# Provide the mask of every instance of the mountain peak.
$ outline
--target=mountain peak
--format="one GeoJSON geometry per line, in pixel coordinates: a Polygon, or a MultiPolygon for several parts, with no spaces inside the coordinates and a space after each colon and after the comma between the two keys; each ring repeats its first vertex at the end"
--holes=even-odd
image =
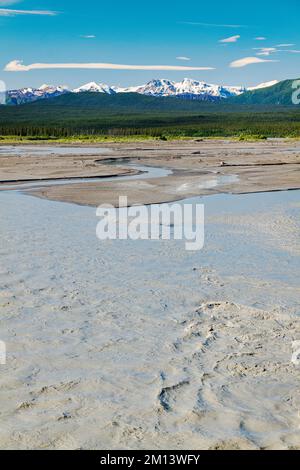
{"type": "Polygon", "coordinates": [[[62,85],[56,86],[46,84],[42,84],[38,89],[39,91],[51,93],[58,91],[59,92],[67,91],[68,89],[68,87],[66,86],[60,86],[62,85]]]}
{"type": "Polygon", "coordinates": [[[73,92],[77,93],[84,92],[95,92],[111,94],[115,93],[114,89],[109,86],[108,85],[103,83],[90,82],[80,87],[73,90],[73,92]]]}
{"type": "Polygon", "coordinates": [[[37,89],[42,90],[43,90],[51,88],[54,88],[52,87],[51,86],[47,84],[44,84],[42,85],[37,89]]]}

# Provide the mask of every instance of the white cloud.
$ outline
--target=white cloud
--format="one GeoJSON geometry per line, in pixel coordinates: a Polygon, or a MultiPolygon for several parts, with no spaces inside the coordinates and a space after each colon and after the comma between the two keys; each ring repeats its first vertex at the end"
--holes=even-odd
{"type": "Polygon", "coordinates": [[[218,42],[223,43],[234,43],[238,41],[238,38],[239,40],[241,36],[240,35],[236,35],[234,36],[233,36],[223,39],[218,42]]]}
{"type": "Polygon", "coordinates": [[[252,64],[269,63],[273,62],[277,62],[279,61],[263,59],[256,57],[246,57],[232,62],[230,64],[231,69],[232,68],[239,68],[247,66],[252,64]]]}
{"type": "Polygon", "coordinates": [[[253,38],[257,41],[263,41],[267,39],[266,37],[260,36],[255,38],[253,38]]]}
{"type": "Polygon", "coordinates": [[[28,65],[23,65],[21,61],[17,60],[13,60],[5,66],[4,71],[11,72],[22,72],[34,70],[51,69],[95,69],[118,70],[133,70],[172,71],[182,71],[211,70],[215,69],[211,67],[194,67],[180,66],[158,65],[129,65],[123,64],[101,63],[35,63],[28,65]]]}
{"type": "Polygon", "coordinates": [[[260,51],[256,53],[256,55],[261,56],[270,56],[271,54],[278,53],[298,53],[300,52],[299,50],[287,49],[278,49],[278,47],[286,47],[293,46],[293,44],[284,44],[273,47],[263,48],[254,48],[254,50],[260,51]]]}
{"type": "Polygon", "coordinates": [[[188,57],[184,56],[177,56],[176,59],[179,60],[185,61],[189,61],[192,60],[188,57]]]}
{"type": "Polygon", "coordinates": [[[179,24],[193,25],[198,26],[213,27],[232,28],[242,28],[247,27],[246,25],[234,24],[220,24],[208,23],[198,22],[194,22],[182,21],[184,22],[179,22],[179,24]]]}
{"type": "Polygon", "coordinates": [[[294,44],[280,44],[274,47],[279,47],[277,48],[282,47],[292,47],[296,45],[294,44]]]}
{"type": "Polygon", "coordinates": [[[41,15],[54,16],[58,13],[57,12],[45,10],[20,10],[6,9],[0,8],[0,16],[8,16],[27,15],[41,15]]]}
{"type": "Polygon", "coordinates": [[[268,56],[274,53],[278,52],[277,48],[273,47],[268,47],[270,48],[254,48],[254,50],[260,51],[256,54],[258,55],[263,56],[268,56]]]}
{"type": "Polygon", "coordinates": [[[81,35],[81,38],[88,39],[93,39],[97,37],[94,35],[81,35]]]}

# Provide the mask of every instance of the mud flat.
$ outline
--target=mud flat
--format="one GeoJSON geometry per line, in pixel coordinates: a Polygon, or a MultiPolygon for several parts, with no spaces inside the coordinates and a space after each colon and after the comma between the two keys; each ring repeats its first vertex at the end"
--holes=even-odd
{"type": "MultiPolygon", "coordinates": [[[[0,448],[6,449],[300,449],[300,365],[297,359],[297,343],[300,339],[299,308],[300,242],[300,191],[288,191],[248,194],[218,194],[190,199],[189,203],[204,202],[206,216],[204,249],[200,251],[187,252],[183,241],[99,241],[94,234],[98,220],[94,208],[31,197],[21,189],[0,191],[0,278],[0,338],[7,346],[7,365],[0,365],[0,448]]],[[[272,160],[289,160],[280,170],[287,171],[284,186],[297,170],[298,150],[281,149],[275,144],[272,160]]],[[[174,178],[174,161],[150,156],[152,166],[172,169],[173,174],[156,180],[174,178]]],[[[247,147],[252,159],[272,159],[261,155],[272,143],[259,146],[260,153],[247,147]]],[[[179,170],[194,172],[181,157],[179,170]]],[[[240,154],[231,159],[231,163],[249,158],[240,154]]],[[[85,183],[61,186],[70,190],[85,183]]],[[[236,167],[228,172],[224,176],[236,174],[236,167]]],[[[98,184],[121,184],[120,180],[98,184]]],[[[150,161],[137,155],[143,164],[150,161]]],[[[207,155],[206,160],[220,158],[207,155]]]]}
{"type": "Polygon", "coordinates": [[[99,146],[95,147],[32,147],[26,146],[0,147],[0,180],[2,184],[13,181],[19,182],[50,179],[55,180],[99,177],[99,181],[81,181],[76,184],[53,184],[34,189],[33,195],[48,199],[94,206],[105,203],[118,204],[118,195],[127,195],[129,204],[147,204],[173,201],[189,197],[220,193],[247,193],[265,191],[296,189],[300,188],[300,147],[299,142],[278,141],[254,142],[214,141],[205,141],[151,142],[140,144],[108,144],[104,147],[99,146]],[[120,179],[105,181],[105,177],[130,175],[138,173],[135,169],[128,167],[128,162],[138,165],[163,168],[171,170],[169,176],[131,181],[120,179]]]}
{"type": "Polygon", "coordinates": [[[113,167],[104,163],[99,165],[97,160],[99,156],[110,156],[110,149],[104,147],[95,149],[91,148],[55,146],[26,145],[4,146],[0,146],[0,181],[3,183],[19,183],[27,181],[37,181],[70,179],[117,176],[121,174],[134,174],[134,171],[123,168],[113,167]]]}

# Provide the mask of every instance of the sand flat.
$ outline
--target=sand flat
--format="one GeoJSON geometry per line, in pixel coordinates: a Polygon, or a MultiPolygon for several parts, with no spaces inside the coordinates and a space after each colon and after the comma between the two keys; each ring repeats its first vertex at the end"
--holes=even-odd
{"type": "MultiPolygon", "coordinates": [[[[0,339],[7,343],[7,365],[1,365],[0,388],[1,409],[0,448],[8,449],[300,449],[300,366],[292,361],[296,341],[300,341],[299,305],[300,243],[300,191],[289,191],[247,194],[217,194],[184,201],[205,203],[206,222],[204,250],[187,253],[183,241],[99,241],[95,234],[97,219],[94,208],[31,197],[21,191],[7,190],[0,193],[1,224],[0,229],[1,280],[0,295],[0,339]]],[[[136,180],[141,184],[152,184],[152,180],[136,180]]]]}
{"type": "Polygon", "coordinates": [[[200,142],[194,141],[166,142],[151,142],[135,144],[109,144],[105,147],[75,147],[67,154],[65,148],[52,147],[50,156],[45,153],[45,148],[39,151],[22,150],[19,156],[16,146],[16,155],[6,155],[4,146],[0,154],[0,180],[4,183],[8,181],[40,180],[53,179],[119,176],[138,173],[128,163],[145,166],[170,169],[172,173],[166,177],[139,180],[127,182],[120,179],[107,183],[103,181],[82,181],[72,185],[65,184],[53,185],[32,190],[32,195],[54,200],[94,206],[105,203],[118,205],[118,194],[127,195],[130,204],[147,204],[174,201],[194,196],[220,193],[248,193],[262,191],[300,189],[300,144],[295,141],[267,141],[257,142],[215,141],[205,140],[200,142]]]}
{"type": "Polygon", "coordinates": [[[54,147],[56,146],[26,145],[16,145],[14,146],[0,146],[0,180],[2,183],[31,181],[42,180],[58,180],[66,178],[72,179],[79,178],[84,178],[116,176],[122,174],[134,174],[133,170],[114,167],[98,162],[99,158],[104,156],[108,158],[110,154],[110,149],[104,147],[100,148],[85,148],[68,146],[54,147]]]}

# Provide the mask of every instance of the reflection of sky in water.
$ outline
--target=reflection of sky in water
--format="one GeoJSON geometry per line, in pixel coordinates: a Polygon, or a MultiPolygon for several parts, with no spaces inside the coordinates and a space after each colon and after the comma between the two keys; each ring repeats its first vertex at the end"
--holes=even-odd
{"type": "MultiPolygon", "coordinates": [[[[42,188],[48,186],[53,186],[60,185],[84,183],[89,182],[102,182],[115,181],[116,179],[129,180],[157,178],[167,176],[173,173],[168,169],[145,166],[126,162],[122,168],[126,169],[128,167],[143,173],[136,175],[112,176],[102,177],[80,178],[64,178],[57,180],[34,181],[30,182],[15,184],[2,184],[0,188],[7,189],[14,189],[18,190],[34,188],[42,188]]],[[[121,164],[115,164],[116,167],[121,167],[121,164]]],[[[103,164],[107,164],[105,161],[103,164]]]]}

